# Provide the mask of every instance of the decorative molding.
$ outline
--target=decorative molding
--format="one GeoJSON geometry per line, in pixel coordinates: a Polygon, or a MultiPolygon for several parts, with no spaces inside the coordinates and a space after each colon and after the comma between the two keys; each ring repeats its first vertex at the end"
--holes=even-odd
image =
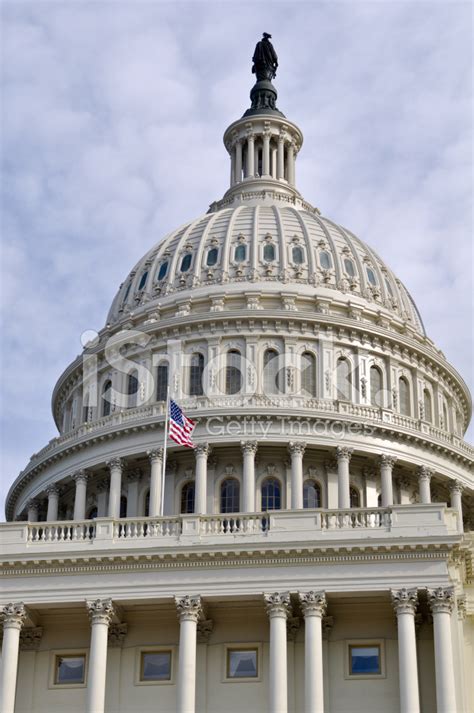
{"type": "Polygon", "coordinates": [[[175,602],[179,620],[182,621],[193,621],[197,623],[201,617],[202,613],[202,606],[201,597],[197,595],[192,596],[188,595],[183,596],[175,596],[175,602]]]}
{"type": "Polygon", "coordinates": [[[310,591],[306,593],[298,593],[299,602],[305,618],[309,616],[316,616],[323,617],[326,611],[327,605],[326,595],[324,591],[310,591]]]}
{"type": "Polygon", "coordinates": [[[411,589],[403,588],[399,590],[391,590],[391,596],[392,604],[397,615],[409,613],[410,614],[415,615],[418,604],[418,593],[416,588],[411,589]]]}
{"type": "Polygon", "coordinates": [[[86,605],[91,623],[92,625],[97,624],[104,624],[109,625],[114,614],[114,610],[112,600],[111,598],[101,599],[99,598],[95,600],[86,600],[86,605]]]}

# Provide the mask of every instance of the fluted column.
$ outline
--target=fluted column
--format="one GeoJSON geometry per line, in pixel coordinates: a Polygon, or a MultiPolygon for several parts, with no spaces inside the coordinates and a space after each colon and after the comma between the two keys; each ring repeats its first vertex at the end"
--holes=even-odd
{"type": "Polygon", "coordinates": [[[337,447],[336,453],[338,468],[338,507],[341,509],[346,509],[350,507],[350,480],[349,465],[353,449],[346,447],[337,447]]]}
{"type": "Polygon", "coordinates": [[[91,624],[91,637],[88,670],[88,677],[86,701],[86,713],[103,713],[105,704],[106,673],[107,659],[108,629],[114,612],[112,600],[109,598],[86,602],[91,624]]]}
{"type": "Polygon", "coordinates": [[[396,462],[397,458],[393,456],[382,454],[380,457],[380,470],[382,494],[382,507],[389,507],[393,505],[393,482],[392,477],[393,467],[396,462]]]}
{"type": "Polygon", "coordinates": [[[288,169],[287,167],[288,175],[288,181],[290,185],[294,186],[295,182],[295,163],[294,146],[291,142],[288,144],[287,155],[288,169]]]}
{"type": "Polygon", "coordinates": [[[242,143],[240,139],[237,139],[235,146],[235,183],[241,182],[242,178],[242,143]]]}
{"type": "Polygon", "coordinates": [[[303,509],[303,457],[306,446],[306,443],[302,442],[290,442],[288,447],[291,457],[291,505],[292,509],[303,509]]]}
{"type": "Polygon", "coordinates": [[[432,469],[431,469],[426,466],[420,466],[418,470],[419,486],[419,490],[420,502],[426,504],[431,502],[431,498],[430,483],[433,473],[432,469]]]}
{"type": "Polygon", "coordinates": [[[71,477],[75,482],[75,492],[74,507],[73,520],[84,520],[86,515],[86,506],[87,484],[88,475],[84,470],[80,470],[71,477]]]}
{"type": "Polygon", "coordinates": [[[270,623],[269,702],[269,713],[287,713],[288,709],[287,655],[287,619],[291,611],[289,592],[263,594],[270,623]]]}
{"type": "Polygon", "coordinates": [[[402,589],[391,592],[393,606],[397,617],[400,701],[400,713],[420,713],[417,656],[415,622],[415,616],[418,603],[417,589],[402,589]]]}
{"type": "Polygon", "coordinates": [[[122,459],[118,458],[114,458],[106,463],[110,470],[110,486],[109,493],[108,516],[118,520],[120,516],[121,480],[123,467],[122,459]]]}
{"type": "Polygon", "coordinates": [[[457,509],[459,513],[460,518],[459,522],[460,524],[460,528],[463,529],[463,521],[462,500],[462,496],[463,488],[462,484],[458,481],[452,481],[450,485],[450,496],[451,494],[450,502],[451,508],[457,509]]]}
{"type": "Polygon", "coordinates": [[[205,443],[203,444],[198,444],[194,449],[196,461],[196,481],[195,504],[195,514],[206,514],[207,508],[207,461],[210,450],[209,445],[205,443]]]}
{"type": "Polygon", "coordinates": [[[14,713],[19,650],[20,632],[26,617],[26,610],[24,604],[20,603],[10,603],[2,608],[1,612],[3,621],[3,630],[2,661],[0,683],[0,711],[3,713],[14,713]]]}
{"type": "Polygon", "coordinates": [[[253,178],[255,173],[255,142],[254,144],[255,137],[253,133],[249,132],[247,135],[247,160],[246,173],[248,178],[253,178]]]}
{"type": "Polygon", "coordinates": [[[257,451],[257,441],[242,441],[241,445],[243,456],[243,512],[255,512],[255,455],[257,451]]]}
{"type": "Polygon", "coordinates": [[[324,689],[323,666],[322,627],[322,620],[327,606],[325,593],[311,591],[307,593],[299,593],[299,598],[305,621],[305,677],[304,688],[305,692],[304,713],[324,713],[324,689]]]}
{"type": "Polygon", "coordinates": [[[191,596],[187,595],[183,597],[174,597],[180,623],[179,655],[177,685],[177,713],[194,713],[196,702],[196,657],[197,635],[197,624],[202,612],[201,600],[200,596],[191,596]]]}
{"type": "Polygon", "coordinates": [[[265,130],[263,134],[263,163],[262,172],[264,177],[268,177],[270,174],[270,130],[265,130]]]}
{"type": "Polygon", "coordinates": [[[284,136],[280,135],[278,140],[277,159],[277,179],[284,179],[284,136]]]}
{"type": "Polygon", "coordinates": [[[49,522],[53,521],[57,521],[58,517],[59,499],[59,488],[55,485],[50,485],[46,490],[48,497],[48,502],[46,520],[49,522]]]}
{"type": "Polygon", "coordinates": [[[149,517],[157,517],[161,515],[162,511],[162,476],[163,454],[163,449],[159,448],[146,452],[150,461],[150,487],[149,510],[149,517]]]}
{"type": "Polygon", "coordinates": [[[29,522],[38,522],[38,514],[39,506],[37,500],[31,499],[27,504],[27,518],[29,522]]]}
{"type": "Polygon", "coordinates": [[[428,589],[428,599],[433,616],[435,659],[437,713],[456,713],[455,681],[451,629],[451,615],[454,605],[454,587],[440,588],[428,589]]]}

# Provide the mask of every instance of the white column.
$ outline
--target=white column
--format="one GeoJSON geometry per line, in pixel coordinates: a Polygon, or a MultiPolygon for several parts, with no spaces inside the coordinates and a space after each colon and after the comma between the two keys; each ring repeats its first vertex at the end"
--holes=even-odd
{"type": "Polygon", "coordinates": [[[426,504],[431,502],[430,481],[433,474],[433,470],[425,466],[420,466],[418,470],[419,486],[419,490],[420,502],[426,504]]]}
{"type": "Polygon", "coordinates": [[[229,151],[231,160],[230,177],[230,182],[231,188],[235,183],[235,148],[236,147],[232,146],[229,151]]]}
{"type": "Polygon", "coordinates": [[[196,689],[196,657],[197,635],[197,623],[202,613],[201,600],[200,596],[191,596],[187,595],[183,597],[175,597],[176,604],[180,625],[179,654],[177,684],[177,713],[195,713],[196,689]]]}
{"type": "Polygon", "coordinates": [[[150,487],[149,510],[149,517],[156,517],[161,515],[162,477],[163,453],[163,449],[159,448],[147,452],[150,462],[150,487]]]}
{"type": "Polygon", "coordinates": [[[454,605],[454,587],[440,587],[435,589],[428,589],[428,598],[433,616],[435,659],[437,713],[457,713],[455,689],[455,681],[451,629],[451,615],[454,605]]]}
{"type": "Polygon", "coordinates": [[[287,713],[288,709],[287,655],[287,618],[291,610],[290,605],[290,596],[288,592],[282,593],[263,594],[268,614],[270,621],[269,702],[269,713],[287,713]]]}
{"type": "Polygon", "coordinates": [[[287,167],[288,175],[288,181],[290,185],[295,185],[295,164],[294,147],[294,143],[290,142],[287,149],[287,153],[288,169],[287,167]]]}
{"type": "Polygon", "coordinates": [[[242,178],[242,143],[240,139],[236,140],[235,149],[235,183],[241,182],[242,178]]]}
{"type": "Polygon", "coordinates": [[[242,441],[241,446],[243,454],[243,512],[255,512],[255,456],[257,449],[257,441],[242,441]]]}
{"type": "Polygon", "coordinates": [[[247,135],[247,162],[246,173],[248,178],[253,178],[255,174],[255,147],[254,140],[255,138],[253,133],[249,132],[247,135]]]}
{"type": "Polygon", "coordinates": [[[58,517],[59,497],[59,488],[55,485],[50,485],[46,490],[48,497],[48,502],[46,520],[49,522],[53,521],[57,521],[58,517]]]}
{"type": "Polygon", "coordinates": [[[205,443],[203,444],[199,444],[194,448],[196,461],[196,481],[195,504],[195,514],[206,514],[207,496],[207,461],[210,450],[209,445],[205,443]]]}
{"type": "Polygon", "coordinates": [[[120,517],[121,480],[123,466],[121,458],[114,458],[106,463],[110,470],[110,486],[109,493],[108,516],[117,519],[120,517]]]}
{"type": "Polygon", "coordinates": [[[420,713],[417,655],[415,623],[415,617],[418,601],[417,589],[402,589],[391,592],[393,606],[397,616],[398,640],[399,679],[400,697],[400,713],[420,713]]]}
{"type": "Polygon", "coordinates": [[[263,136],[263,161],[262,172],[264,177],[268,177],[270,174],[270,131],[265,129],[263,136]]]}
{"type": "Polygon", "coordinates": [[[0,683],[0,711],[3,713],[14,713],[18,664],[20,632],[26,617],[26,610],[23,603],[10,603],[2,608],[3,628],[2,661],[0,683]]]}
{"type": "Polygon", "coordinates": [[[451,508],[458,510],[459,514],[459,519],[460,529],[463,530],[463,521],[462,500],[462,496],[463,488],[462,484],[458,481],[453,481],[450,485],[450,490],[451,498],[450,502],[451,508]]]}
{"type": "Polygon", "coordinates": [[[326,608],[326,600],[325,593],[311,591],[307,593],[299,593],[299,598],[305,621],[305,694],[304,713],[324,713],[324,689],[323,666],[322,625],[322,621],[326,608]]]}
{"type": "Polygon", "coordinates": [[[383,453],[380,457],[380,470],[382,494],[382,507],[389,507],[393,505],[393,486],[392,475],[393,467],[397,459],[396,457],[390,456],[383,453]]]}
{"type": "Polygon", "coordinates": [[[279,180],[284,179],[284,136],[280,135],[278,140],[277,159],[277,179],[279,180]]]}
{"type": "Polygon", "coordinates": [[[306,443],[302,442],[290,442],[288,447],[291,457],[291,505],[292,509],[303,509],[303,457],[306,446],[306,443]]]}
{"type": "Polygon", "coordinates": [[[86,515],[86,505],[87,483],[88,475],[84,470],[80,470],[71,477],[75,482],[75,490],[74,509],[73,520],[84,520],[86,515]]]}
{"type": "Polygon", "coordinates": [[[348,509],[350,506],[350,480],[349,465],[353,449],[346,447],[336,447],[336,454],[338,466],[338,507],[341,509],[348,509]]]}
{"type": "Polygon", "coordinates": [[[106,671],[107,661],[108,628],[114,612],[111,598],[86,602],[91,624],[91,638],[88,668],[88,676],[86,702],[86,713],[103,713],[105,704],[106,671]]]}
{"type": "Polygon", "coordinates": [[[27,503],[27,518],[29,522],[37,522],[38,520],[38,502],[33,499],[27,503]]]}

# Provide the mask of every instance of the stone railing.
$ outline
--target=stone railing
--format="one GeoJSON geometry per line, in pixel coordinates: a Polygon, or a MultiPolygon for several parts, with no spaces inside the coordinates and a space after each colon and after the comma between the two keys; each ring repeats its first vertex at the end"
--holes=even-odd
{"type": "Polygon", "coordinates": [[[45,554],[54,550],[66,552],[78,549],[82,552],[118,548],[130,549],[175,546],[217,545],[226,541],[246,543],[310,543],[314,545],[336,541],[379,540],[402,542],[404,538],[437,538],[462,534],[458,510],[448,508],[443,504],[398,505],[387,508],[368,508],[325,510],[287,510],[266,512],[205,515],[183,515],[175,517],[160,517],[126,518],[118,520],[107,518],[85,521],[27,523],[21,522],[0,524],[0,551],[7,562],[14,552],[37,557],[42,550],[45,554]]]}

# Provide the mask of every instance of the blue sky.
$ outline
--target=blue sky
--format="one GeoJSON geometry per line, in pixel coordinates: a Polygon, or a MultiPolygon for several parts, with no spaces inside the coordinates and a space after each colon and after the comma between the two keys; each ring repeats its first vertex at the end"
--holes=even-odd
{"type": "Polygon", "coordinates": [[[468,2],[252,2],[71,2],[2,2],[1,153],[3,180],[1,211],[2,247],[2,455],[0,501],[31,455],[57,434],[50,413],[50,396],[58,375],[81,350],[81,333],[102,327],[115,291],[137,259],[169,230],[201,213],[227,189],[228,157],[222,144],[223,130],[245,110],[252,81],[250,58],[262,31],[270,31],[281,62],[276,82],[280,109],[302,128],[306,140],[298,160],[297,184],[302,194],[326,216],[352,230],[377,250],[412,292],[428,332],[472,388],[473,265],[472,170],[472,5],[468,2]]]}

